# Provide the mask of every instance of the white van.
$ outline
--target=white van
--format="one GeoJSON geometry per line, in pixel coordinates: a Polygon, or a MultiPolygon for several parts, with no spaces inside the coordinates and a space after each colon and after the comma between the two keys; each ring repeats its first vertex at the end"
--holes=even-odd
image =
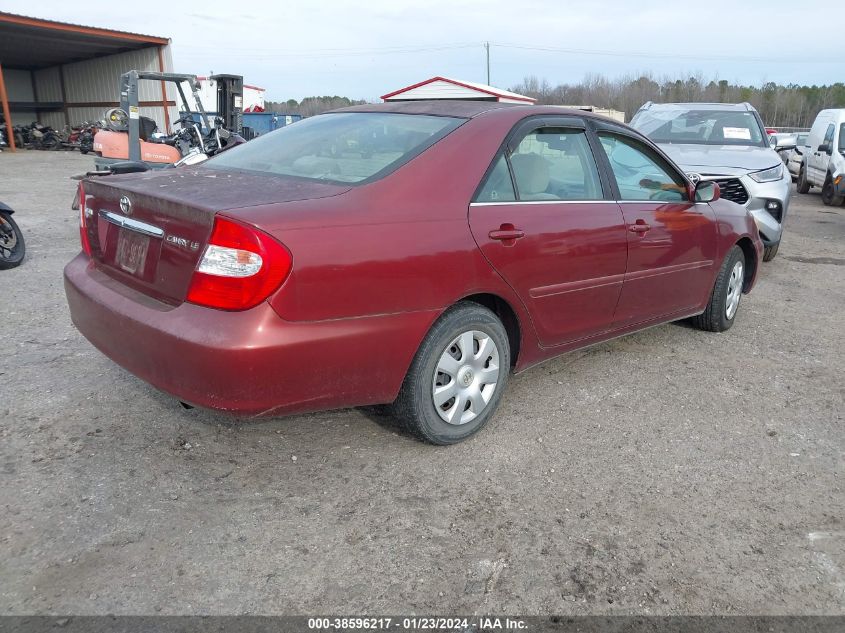
{"type": "Polygon", "coordinates": [[[808,135],[803,161],[799,172],[797,186],[799,193],[806,193],[814,186],[822,188],[822,200],[827,205],[841,205],[845,199],[845,109],[830,109],[819,112],[808,135]]]}

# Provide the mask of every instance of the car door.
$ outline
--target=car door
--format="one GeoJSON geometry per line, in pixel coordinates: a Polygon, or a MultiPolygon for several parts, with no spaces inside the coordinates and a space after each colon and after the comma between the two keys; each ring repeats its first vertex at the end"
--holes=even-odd
{"type": "Polygon", "coordinates": [[[811,159],[812,166],[811,177],[811,183],[821,187],[826,180],[829,163],[834,146],[833,147],[835,129],[835,125],[831,122],[827,126],[823,137],[819,145],[811,148],[812,152],[811,159]],[[823,145],[827,148],[823,151],[822,149],[823,145]]]}
{"type": "Polygon", "coordinates": [[[612,183],[627,227],[628,261],[624,282],[614,320],[615,326],[622,327],[691,310],[702,304],[710,292],[717,255],[717,241],[715,216],[708,204],[690,202],[686,179],[650,145],[620,128],[603,124],[598,133],[605,163],[613,179],[612,183]]]}
{"type": "Polygon", "coordinates": [[[627,241],[624,219],[598,169],[594,154],[598,150],[596,140],[589,137],[584,121],[576,116],[527,120],[515,129],[491,165],[469,209],[469,222],[475,240],[490,263],[518,294],[530,312],[541,346],[555,346],[607,330],[611,326],[626,267],[627,241]]]}

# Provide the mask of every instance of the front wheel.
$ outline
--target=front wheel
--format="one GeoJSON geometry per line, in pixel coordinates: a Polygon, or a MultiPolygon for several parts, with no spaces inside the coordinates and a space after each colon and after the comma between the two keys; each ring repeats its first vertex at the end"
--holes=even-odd
{"type": "Polygon", "coordinates": [[[721,332],[726,331],[732,326],[738,310],[745,278],[745,267],[746,263],[744,253],[738,245],[734,245],[725,259],[717,277],[705,312],[691,319],[693,326],[706,331],[721,332]]]}
{"type": "Polygon", "coordinates": [[[0,212],[0,269],[9,269],[20,265],[24,258],[25,252],[25,244],[23,236],[19,228],[12,218],[8,213],[0,212]]]}
{"type": "Polygon", "coordinates": [[[391,407],[393,415],[416,437],[432,444],[447,445],[459,442],[474,434],[486,424],[495,412],[507,383],[510,367],[510,349],[508,337],[501,320],[489,309],[471,302],[462,302],[451,308],[441,316],[426,336],[409,370],[397,399],[391,407]]]}
{"type": "Polygon", "coordinates": [[[811,186],[807,180],[806,169],[805,165],[802,164],[799,170],[797,189],[798,193],[804,194],[809,193],[811,186]]]}

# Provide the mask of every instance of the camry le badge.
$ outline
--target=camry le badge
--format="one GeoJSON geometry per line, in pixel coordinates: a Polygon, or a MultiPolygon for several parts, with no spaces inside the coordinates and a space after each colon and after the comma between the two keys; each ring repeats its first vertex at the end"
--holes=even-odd
{"type": "Polygon", "coordinates": [[[199,249],[199,242],[188,240],[188,239],[170,234],[169,234],[164,237],[166,242],[174,246],[184,249],[184,250],[195,251],[199,249]]]}

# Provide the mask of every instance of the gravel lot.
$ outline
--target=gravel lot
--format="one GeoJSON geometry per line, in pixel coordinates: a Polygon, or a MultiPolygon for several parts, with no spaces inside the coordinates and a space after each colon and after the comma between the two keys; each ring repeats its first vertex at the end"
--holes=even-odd
{"type": "Polygon", "coordinates": [[[460,613],[845,614],[845,501],[843,474],[845,367],[845,208],[823,207],[818,191],[794,198],[779,258],[764,267],[754,293],[743,298],[736,326],[725,335],[703,333],[682,324],[667,325],[562,357],[513,378],[497,418],[476,438],[451,448],[432,448],[403,435],[371,411],[345,410],[244,424],[201,410],[187,411],[99,354],[71,325],[62,288],[62,268],[79,250],[76,214],[69,208],[76,186],[68,177],[90,168],[93,159],[74,153],[0,153],[0,199],[14,208],[27,240],[28,256],[21,268],[0,272],[6,344],[0,365],[0,614],[163,614],[460,613]]]}

